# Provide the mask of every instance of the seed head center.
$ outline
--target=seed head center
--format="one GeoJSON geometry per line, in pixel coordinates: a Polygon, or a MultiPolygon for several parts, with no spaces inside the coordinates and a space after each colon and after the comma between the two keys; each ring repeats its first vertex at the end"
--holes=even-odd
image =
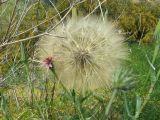
{"type": "Polygon", "coordinates": [[[79,51],[75,52],[75,57],[74,55],[76,63],[81,69],[85,69],[84,68],[88,63],[89,65],[90,60],[91,62],[91,57],[89,53],[89,51],[85,50],[77,50],[79,51]]]}

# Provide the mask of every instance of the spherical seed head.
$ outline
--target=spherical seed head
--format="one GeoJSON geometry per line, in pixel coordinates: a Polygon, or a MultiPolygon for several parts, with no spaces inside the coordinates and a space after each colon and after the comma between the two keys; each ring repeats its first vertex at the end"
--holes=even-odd
{"type": "Polygon", "coordinates": [[[113,72],[118,68],[122,60],[122,59],[126,59],[127,53],[127,49],[124,43],[123,37],[119,35],[115,31],[115,30],[110,23],[106,23],[93,17],[90,17],[86,19],[79,19],[75,21],[73,19],[66,22],[66,26],[59,26],[51,32],[49,36],[45,36],[40,40],[39,45],[40,51],[39,51],[41,58],[45,58],[46,56],[51,55],[56,57],[54,64],[55,68],[60,79],[63,83],[65,85],[69,88],[80,89],[94,89],[104,87],[109,87],[111,84],[111,80],[113,72]]]}

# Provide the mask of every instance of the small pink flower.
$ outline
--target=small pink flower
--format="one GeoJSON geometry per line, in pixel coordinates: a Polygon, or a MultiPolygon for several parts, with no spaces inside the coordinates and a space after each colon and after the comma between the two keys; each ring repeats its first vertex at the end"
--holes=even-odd
{"type": "Polygon", "coordinates": [[[42,61],[44,62],[42,62],[44,66],[45,66],[49,69],[53,68],[53,59],[50,55],[50,57],[47,57],[47,58],[42,61]]]}

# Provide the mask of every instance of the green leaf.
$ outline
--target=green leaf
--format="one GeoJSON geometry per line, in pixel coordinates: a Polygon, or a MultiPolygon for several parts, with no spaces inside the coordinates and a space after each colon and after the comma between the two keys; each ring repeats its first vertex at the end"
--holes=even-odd
{"type": "Polygon", "coordinates": [[[26,56],[25,49],[23,43],[24,42],[21,42],[20,47],[21,57],[21,61],[24,62],[26,61],[26,56]]]}
{"type": "Polygon", "coordinates": [[[80,102],[81,104],[86,100],[93,94],[91,93],[89,93],[89,94],[81,98],[80,97],[80,102]]]}
{"type": "Polygon", "coordinates": [[[160,39],[160,19],[156,27],[154,34],[154,38],[159,41],[160,39]]]}
{"type": "Polygon", "coordinates": [[[77,20],[77,10],[74,6],[72,9],[72,18],[73,20],[77,20]]]}
{"type": "Polygon", "coordinates": [[[137,94],[136,103],[136,112],[140,111],[142,103],[142,100],[140,96],[138,95],[137,94]]]}
{"type": "Polygon", "coordinates": [[[159,51],[159,48],[160,44],[159,46],[160,40],[160,19],[156,27],[154,34],[154,39],[155,39],[157,44],[156,45],[154,52],[153,59],[152,60],[152,64],[154,64],[154,63],[159,51]]]}

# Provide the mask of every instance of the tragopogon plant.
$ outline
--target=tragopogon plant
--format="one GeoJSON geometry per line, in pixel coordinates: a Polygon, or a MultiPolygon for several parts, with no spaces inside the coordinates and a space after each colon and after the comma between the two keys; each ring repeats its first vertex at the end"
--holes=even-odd
{"type": "Polygon", "coordinates": [[[115,28],[110,24],[112,23],[104,22],[100,19],[93,17],[89,17],[84,19],[71,19],[66,22],[65,26],[60,25],[48,35],[43,37],[38,44],[39,48],[39,54],[40,58],[44,59],[48,56],[52,56],[55,58],[54,65],[58,75],[63,84],[68,88],[81,89],[94,89],[99,88],[106,87],[111,85],[111,77],[113,73],[119,66],[122,60],[122,59],[126,59],[127,53],[127,49],[124,43],[124,38],[116,32],[115,28]]]}

